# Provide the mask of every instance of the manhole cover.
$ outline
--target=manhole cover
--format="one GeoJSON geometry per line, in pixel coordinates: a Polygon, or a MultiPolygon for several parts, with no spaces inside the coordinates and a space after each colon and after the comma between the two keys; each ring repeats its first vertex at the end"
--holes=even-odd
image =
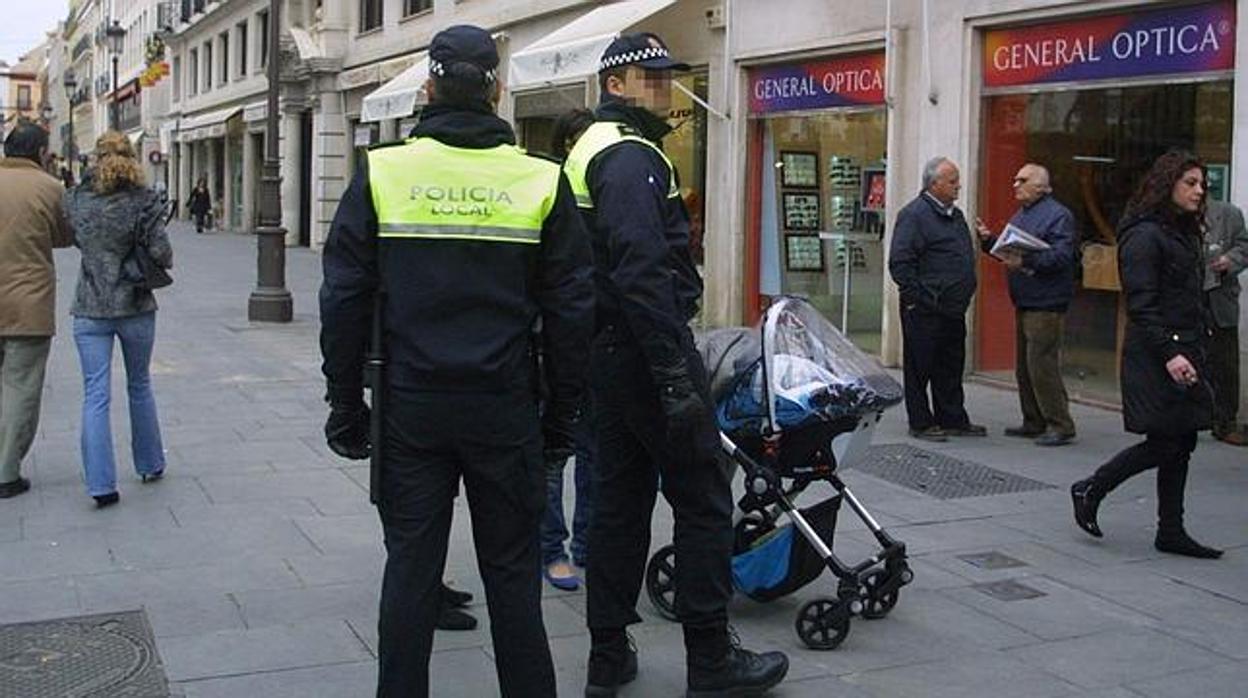
{"type": "Polygon", "coordinates": [[[0,698],[153,698],[170,696],[167,681],[155,648],[150,626],[142,610],[0,626],[0,698]]]}
{"type": "Polygon", "coordinates": [[[1010,602],[1038,598],[1046,596],[1044,592],[1013,580],[1005,580],[996,582],[974,584],[971,588],[1001,601],[1010,602]]]}
{"type": "Polygon", "coordinates": [[[883,444],[870,448],[863,458],[854,465],[855,469],[890,482],[942,499],[953,499],[1047,489],[1053,489],[1051,485],[968,461],[964,461],[904,444],[883,444]]]}
{"type": "Polygon", "coordinates": [[[996,551],[989,552],[960,555],[956,557],[971,565],[986,570],[1006,569],[1027,566],[1027,563],[1000,553],[996,551]]]}

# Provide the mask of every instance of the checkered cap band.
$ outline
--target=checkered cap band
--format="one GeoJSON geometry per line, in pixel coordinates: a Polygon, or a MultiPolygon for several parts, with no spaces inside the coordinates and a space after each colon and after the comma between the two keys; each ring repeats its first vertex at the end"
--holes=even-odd
{"type": "MultiPolygon", "coordinates": [[[[439,77],[444,77],[446,73],[445,65],[442,62],[429,58],[429,73],[439,77]]],[[[494,83],[497,79],[497,69],[484,72],[487,82],[494,83]]]]}
{"type": "Polygon", "coordinates": [[[604,57],[599,64],[599,71],[649,60],[669,57],[668,49],[652,46],[646,48],[604,57]]]}

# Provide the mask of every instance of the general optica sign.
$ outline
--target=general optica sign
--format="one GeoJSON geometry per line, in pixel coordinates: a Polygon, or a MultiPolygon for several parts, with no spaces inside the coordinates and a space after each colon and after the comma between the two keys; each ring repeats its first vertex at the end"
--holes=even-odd
{"type": "Polygon", "coordinates": [[[984,43],[984,85],[990,87],[1227,70],[1234,68],[1235,38],[1235,3],[1231,0],[1076,20],[1052,24],[988,31],[984,43]]]}
{"type": "Polygon", "coordinates": [[[822,61],[766,66],[749,70],[750,112],[756,114],[838,107],[884,104],[884,52],[875,52],[822,61]]]}

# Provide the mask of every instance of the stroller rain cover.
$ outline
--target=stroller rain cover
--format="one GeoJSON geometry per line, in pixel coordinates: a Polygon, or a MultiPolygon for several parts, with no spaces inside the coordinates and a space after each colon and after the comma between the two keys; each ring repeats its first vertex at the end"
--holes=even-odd
{"type": "Polygon", "coordinates": [[[793,429],[816,420],[828,421],[880,411],[902,401],[903,388],[875,358],[859,349],[809,303],[798,298],[785,297],[774,302],[754,329],[737,328],[709,334],[703,348],[716,401],[719,426],[726,433],[759,433],[769,421],[773,430],[793,429]],[[774,413],[769,409],[766,396],[772,397],[774,413]]]}

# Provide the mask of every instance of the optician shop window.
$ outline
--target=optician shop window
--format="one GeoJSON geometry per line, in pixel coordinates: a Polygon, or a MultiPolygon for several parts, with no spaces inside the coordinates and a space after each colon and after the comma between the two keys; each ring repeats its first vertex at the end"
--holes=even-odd
{"type": "MultiPolygon", "coordinates": [[[[1126,319],[1117,270],[1116,230],[1124,208],[1143,175],[1158,156],[1173,146],[1190,150],[1209,164],[1209,198],[1223,200],[1228,197],[1231,154],[1233,86],[1228,69],[1233,66],[1233,2],[1216,2],[1141,13],[990,32],[985,45],[986,82],[989,94],[983,101],[979,213],[992,228],[1000,228],[1018,208],[1012,193],[1011,179],[1022,164],[1036,161],[1051,170],[1054,197],[1073,212],[1080,255],[1075,296],[1066,317],[1064,368],[1067,390],[1077,397],[1115,402],[1119,397],[1118,365],[1126,319]],[[1077,63],[1045,72],[1027,65],[1027,46],[1036,40],[1051,41],[1068,33],[1084,42],[1084,55],[1102,59],[1090,68],[1133,79],[1129,81],[1062,81],[1050,88],[1043,79],[1087,73],[1088,63],[1077,63]],[[1133,60],[1122,31],[1187,32],[1185,36],[1211,35],[1204,54],[1149,54],[1147,63],[1133,60]],[[991,58],[1005,47],[1019,60],[993,65],[991,58]],[[1011,72],[1030,71],[1022,86],[992,87],[1017,78],[1011,72]],[[1158,78],[1137,75],[1140,69],[1171,70],[1158,78]]],[[[1000,264],[981,258],[981,286],[978,311],[976,365],[978,371],[1012,381],[1014,361],[1013,310],[1000,264]]]]}
{"type": "Polygon", "coordinates": [[[751,171],[754,231],[749,244],[758,245],[758,269],[746,271],[759,277],[759,292],[766,297],[782,294],[804,297],[865,350],[880,351],[884,278],[883,238],[887,173],[887,114],[883,104],[883,52],[804,63],[762,67],[751,71],[751,171]]]}

